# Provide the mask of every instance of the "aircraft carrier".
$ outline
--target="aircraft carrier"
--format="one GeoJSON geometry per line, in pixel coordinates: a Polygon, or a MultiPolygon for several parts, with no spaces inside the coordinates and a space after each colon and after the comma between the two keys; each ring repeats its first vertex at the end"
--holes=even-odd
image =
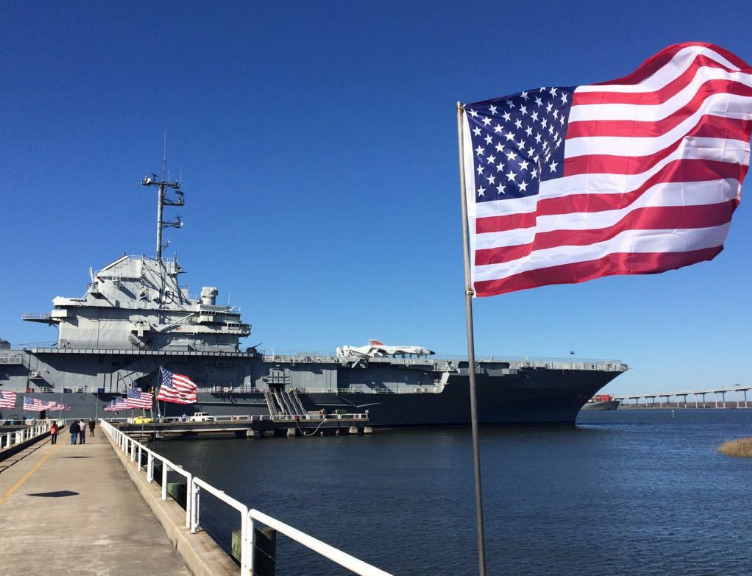
{"type": "MultiPolygon", "coordinates": [[[[152,175],[141,183],[156,188],[158,196],[157,241],[156,257],[124,255],[97,271],[91,270],[87,289],[82,297],[54,297],[51,313],[25,314],[22,320],[46,324],[57,329],[56,346],[14,349],[0,339],[0,391],[17,391],[16,408],[2,410],[2,418],[23,417],[23,397],[54,401],[71,407],[63,416],[88,418],[103,414],[103,406],[134,387],[149,392],[159,385],[159,367],[190,377],[199,386],[196,405],[159,404],[161,416],[173,416],[202,411],[217,415],[302,415],[314,411],[367,413],[372,426],[391,427],[465,426],[470,424],[468,360],[394,351],[360,352],[357,347],[342,346],[336,354],[267,354],[252,348],[241,349],[240,339],[250,335],[252,326],[242,321],[239,309],[217,304],[218,289],[205,286],[196,297],[178,284],[183,268],[175,258],[162,257],[162,229],[181,226],[180,219],[170,222],[163,220],[163,207],[184,205],[179,183],[152,175]]],[[[481,425],[573,425],[579,409],[599,390],[628,368],[618,361],[507,360],[489,356],[476,363],[478,418],[481,425]]]]}

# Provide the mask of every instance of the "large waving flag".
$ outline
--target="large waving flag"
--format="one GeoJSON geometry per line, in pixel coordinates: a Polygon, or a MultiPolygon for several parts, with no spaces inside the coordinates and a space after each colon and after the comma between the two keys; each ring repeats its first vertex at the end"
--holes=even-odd
{"type": "Polygon", "coordinates": [[[168,402],[182,404],[192,404],[197,402],[197,386],[191,379],[184,375],[174,373],[161,367],[161,385],[156,399],[168,402]]]}
{"type": "Polygon", "coordinates": [[[704,43],[685,43],[666,48],[624,78],[594,85],[542,88],[464,106],[462,136],[472,279],[476,296],[487,296],[550,284],[575,283],[609,275],[657,273],[712,259],[722,250],[750,160],[750,133],[752,129],[752,70],[744,61],[719,47],[704,43]]]}

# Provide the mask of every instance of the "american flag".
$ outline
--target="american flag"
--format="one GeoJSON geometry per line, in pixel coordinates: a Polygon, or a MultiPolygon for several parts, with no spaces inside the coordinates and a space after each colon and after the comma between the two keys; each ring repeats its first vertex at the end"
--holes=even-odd
{"type": "Polygon", "coordinates": [[[619,80],[573,87],[546,87],[463,106],[462,143],[473,285],[476,296],[488,296],[550,284],[575,283],[609,275],[657,273],[712,259],[721,251],[749,164],[752,123],[752,70],[744,61],[715,45],[688,42],[668,47],[642,64],[635,72],[619,80]]]}
{"type": "Polygon", "coordinates": [[[195,383],[186,376],[174,373],[162,368],[161,386],[157,395],[157,400],[181,404],[192,404],[197,402],[197,387],[195,383]]]}
{"type": "Polygon", "coordinates": [[[56,402],[50,402],[49,405],[47,409],[51,411],[70,411],[71,409],[70,407],[64,404],[56,402]]]}
{"type": "Polygon", "coordinates": [[[144,392],[137,388],[132,388],[127,391],[127,396],[125,402],[125,409],[134,408],[146,408],[151,409],[153,401],[153,394],[144,392]]]}
{"type": "Polygon", "coordinates": [[[123,398],[116,398],[111,400],[109,404],[104,408],[104,411],[113,412],[117,412],[121,410],[127,410],[125,402],[123,398]]]}
{"type": "Polygon", "coordinates": [[[14,408],[17,396],[16,392],[6,391],[0,391],[0,408],[14,408]]]}
{"type": "Polygon", "coordinates": [[[43,401],[39,399],[35,399],[24,397],[23,410],[30,411],[41,412],[49,409],[50,404],[46,401],[43,401]]]}

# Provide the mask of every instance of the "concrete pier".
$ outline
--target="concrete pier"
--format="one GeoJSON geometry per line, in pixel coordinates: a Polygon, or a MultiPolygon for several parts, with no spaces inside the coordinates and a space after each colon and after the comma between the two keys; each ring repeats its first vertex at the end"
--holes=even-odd
{"type": "Polygon", "coordinates": [[[128,475],[121,461],[102,432],[98,428],[94,437],[87,436],[86,444],[71,446],[69,433],[62,433],[56,446],[47,438],[0,462],[0,547],[3,551],[0,566],[0,576],[55,573],[83,575],[127,574],[131,576],[172,575],[188,576],[190,572],[128,475]]]}

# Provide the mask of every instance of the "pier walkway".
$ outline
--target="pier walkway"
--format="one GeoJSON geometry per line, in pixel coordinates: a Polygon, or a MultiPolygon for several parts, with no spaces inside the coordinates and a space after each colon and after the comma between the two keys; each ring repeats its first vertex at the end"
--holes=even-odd
{"type": "Polygon", "coordinates": [[[0,462],[0,576],[23,574],[50,574],[150,576],[154,574],[188,576],[190,572],[136,488],[102,430],[97,428],[95,437],[87,436],[86,445],[71,446],[68,432],[63,430],[56,446],[48,438],[0,462]]]}

